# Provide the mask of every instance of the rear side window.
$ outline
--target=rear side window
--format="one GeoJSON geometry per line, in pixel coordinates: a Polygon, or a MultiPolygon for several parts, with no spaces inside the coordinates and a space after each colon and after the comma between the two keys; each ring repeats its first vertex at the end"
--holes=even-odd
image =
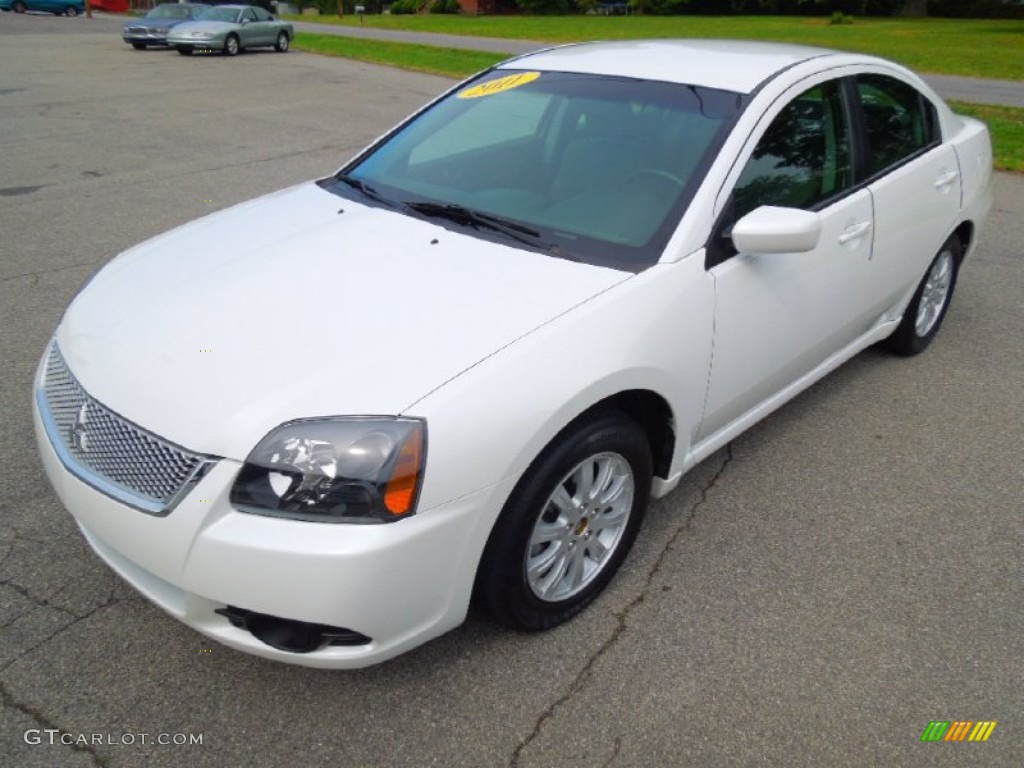
{"type": "Polygon", "coordinates": [[[785,107],[773,121],[760,140],[737,182],[733,198],[735,220],[763,205],[810,209],[842,193],[852,185],[853,175],[850,130],[839,82],[831,81],[805,91],[785,107]]]}
{"type": "Polygon", "coordinates": [[[937,141],[937,118],[934,106],[912,86],[890,77],[879,75],[861,75],[856,78],[856,85],[864,117],[864,123],[868,146],[867,171],[872,176],[900,162],[937,141]]]}

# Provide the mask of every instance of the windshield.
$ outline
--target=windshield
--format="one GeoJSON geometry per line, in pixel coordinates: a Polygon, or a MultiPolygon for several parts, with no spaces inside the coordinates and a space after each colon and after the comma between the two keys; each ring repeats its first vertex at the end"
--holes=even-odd
{"type": "Polygon", "coordinates": [[[158,5],[146,14],[145,18],[150,19],[187,19],[195,15],[191,6],[169,3],[168,4],[158,5]]]}
{"type": "Polygon", "coordinates": [[[197,18],[201,20],[229,22],[235,22],[240,12],[238,8],[220,7],[210,7],[203,11],[197,18]]]}
{"type": "Polygon", "coordinates": [[[384,199],[412,205],[410,215],[444,216],[468,227],[481,237],[502,238],[502,233],[467,216],[465,209],[529,228],[539,249],[583,261],[636,271],[656,262],[743,103],[739,94],[677,84],[568,73],[495,70],[473,81],[424,112],[344,170],[338,181],[326,180],[324,186],[342,196],[384,199]]]}

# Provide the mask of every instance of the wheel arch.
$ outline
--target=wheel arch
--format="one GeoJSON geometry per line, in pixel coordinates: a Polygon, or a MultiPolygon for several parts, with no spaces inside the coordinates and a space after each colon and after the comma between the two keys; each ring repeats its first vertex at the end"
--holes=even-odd
{"type": "Polygon", "coordinates": [[[975,224],[971,221],[967,220],[960,223],[955,229],[953,233],[961,243],[961,251],[959,262],[961,264],[974,245],[975,229],[975,224]]]}
{"type": "Polygon", "coordinates": [[[664,479],[668,479],[675,448],[675,424],[670,406],[667,400],[656,392],[646,389],[630,389],[610,395],[595,403],[570,422],[566,428],[589,416],[601,411],[611,409],[620,411],[636,421],[646,435],[651,451],[655,476],[664,479]]]}

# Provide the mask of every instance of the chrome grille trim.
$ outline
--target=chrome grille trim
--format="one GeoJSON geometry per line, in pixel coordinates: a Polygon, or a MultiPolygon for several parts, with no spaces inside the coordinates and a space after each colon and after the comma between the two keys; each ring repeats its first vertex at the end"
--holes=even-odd
{"type": "Polygon", "coordinates": [[[216,462],[216,458],[192,452],[151,433],[118,415],[90,396],[71,374],[54,340],[50,347],[36,388],[36,400],[47,436],[65,468],[84,482],[108,496],[149,514],[166,516],[216,462]]]}

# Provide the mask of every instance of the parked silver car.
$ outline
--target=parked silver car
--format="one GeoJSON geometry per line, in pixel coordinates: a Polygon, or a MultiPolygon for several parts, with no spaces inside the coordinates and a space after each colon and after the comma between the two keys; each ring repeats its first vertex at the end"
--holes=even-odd
{"type": "Polygon", "coordinates": [[[176,48],[181,55],[190,55],[195,51],[221,51],[226,55],[233,56],[248,48],[273,46],[278,52],[287,52],[295,33],[291,23],[281,21],[261,7],[244,5],[223,5],[208,8],[196,20],[179,24],[169,31],[166,44],[176,48]]]}

